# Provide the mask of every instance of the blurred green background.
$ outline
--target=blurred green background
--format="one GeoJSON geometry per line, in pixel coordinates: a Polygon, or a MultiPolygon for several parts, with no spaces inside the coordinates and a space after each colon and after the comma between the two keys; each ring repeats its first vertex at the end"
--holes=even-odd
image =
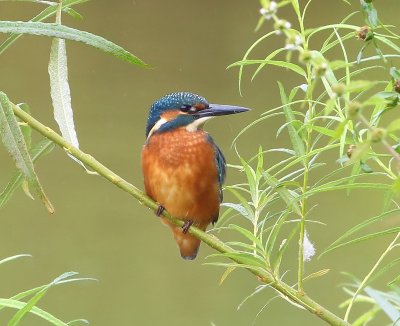
{"type": "MultiPolygon", "coordinates": [[[[261,283],[245,271],[235,272],[222,286],[218,285],[223,269],[203,265],[205,257],[213,251],[202,244],[198,259],[190,263],[181,259],[170,231],[159,222],[152,212],[100,177],[88,175],[58,148],[37,164],[37,171],[46,191],[56,208],[55,216],[49,216],[40,202],[31,201],[19,189],[8,205],[0,211],[0,258],[22,253],[30,253],[33,257],[2,265],[0,269],[0,297],[8,297],[20,291],[48,282],[65,271],[79,271],[81,275],[96,278],[99,282],[84,282],[56,287],[47,294],[39,305],[63,320],[86,318],[94,325],[225,325],[251,325],[257,313],[275,293],[269,289],[252,298],[237,312],[238,304],[261,283]]],[[[67,42],[69,74],[76,126],[81,148],[137,186],[142,187],[140,157],[148,109],[153,101],[167,93],[178,90],[195,92],[206,97],[210,102],[239,105],[254,108],[250,113],[215,119],[206,126],[224,152],[229,163],[238,162],[230,143],[239,131],[266,110],[280,104],[275,80],[280,80],[291,87],[297,83],[290,72],[271,68],[261,73],[252,84],[246,74],[243,98],[238,94],[236,69],[225,70],[227,66],[240,58],[255,40],[271,29],[270,21],[256,34],[254,29],[259,18],[259,2],[238,0],[224,1],[199,1],[97,0],[75,7],[84,17],[83,22],[64,15],[63,23],[107,38],[124,47],[151,65],[152,69],[140,69],[82,44],[67,42]]],[[[46,124],[57,129],[53,120],[47,69],[51,39],[43,37],[25,36],[0,57],[0,87],[14,103],[25,102],[30,104],[33,115],[46,124]]],[[[348,280],[339,273],[347,270],[362,278],[390,239],[381,240],[339,251],[307,264],[306,271],[310,273],[325,268],[332,269],[328,275],[305,284],[307,292],[322,304],[341,314],[345,314],[336,306],[346,297],[336,284],[348,280]]],[[[354,193],[349,198],[343,193],[331,193],[319,198],[313,217],[326,223],[328,227],[314,226],[308,231],[319,252],[337,238],[346,227],[379,212],[382,207],[381,193],[354,193]]],[[[259,316],[254,325],[322,325],[323,321],[278,299],[273,301],[259,316]]],[[[255,154],[260,143],[265,148],[279,147],[289,143],[285,135],[275,139],[275,134],[282,121],[278,119],[259,125],[244,135],[237,145],[244,158],[255,154]]],[[[310,8],[309,27],[338,22],[350,12],[359,10],[359,1],[353,1],[351,6],[338,1],[315,1],[310,8]]],[[[0,2],[0,20],[28,20],[43,8],[40,4],[0,2]]],[[[397,23],[398,0],[387,0],[384,5],[377,3],[380,15],[385,22],[397,23]]],[[[13,168],[13,161],[0,146],[0,187],[5,186],[13,168]]],[[[254,58],[262,58],[284,42],[283,37],[275,37],[256,50],[254,58]]],[[[29,316],[22,325],[48,325],[35,317],[29,316]]],[[[0,324],[4,325],[13,312],[5,310],[0,312],[0,324]]],[[[227,184],[244,180],[229,170],[227,184]]],[[[360,13],[354,21],[363,26],[363,20],[360,13]]],[[[279,16],[293,17],[286,8],[279,16]]],[[[361,44],[354,40],[354,57],[361,44]]],[[[296,270],[291,270],[287,278],[295,278],[296,270]]],[[[296,261],[296,254],[286,257],[296,261]]]]}

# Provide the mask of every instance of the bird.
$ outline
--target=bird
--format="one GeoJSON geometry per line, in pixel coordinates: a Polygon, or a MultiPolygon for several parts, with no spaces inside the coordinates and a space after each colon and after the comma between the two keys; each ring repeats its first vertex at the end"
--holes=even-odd
{"type": "Polygon", "coordinates": [[[159,204],[156,213],[166,225],[170,227],[180,251],[181,257],[187,260],[192,260],[196,258],[201,241],[187,232],[192,224],[205,232],[209,224],[214,223],[218,220],[220,205],[223,199],[222,188],[226,173],[226,162],[223,154],[210,135],[202,129],[205,122],[213,117],[244,112],[251,109],[229,105],[209,104],[204,97],[190,92],[175,92],[164,96],[151,105],[146,127],[146,140],[142,150],[141,162],[146,194],[159,204]],[[165,208],[171,215],[185,222],[182,227],[176,226],[161,216],[165,208]]]}

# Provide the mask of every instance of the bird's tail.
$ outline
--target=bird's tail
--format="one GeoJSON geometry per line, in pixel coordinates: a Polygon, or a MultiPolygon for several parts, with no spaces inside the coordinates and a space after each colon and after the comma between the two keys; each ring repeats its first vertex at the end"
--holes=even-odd
{"type": "Polygon", "coordinates": [[[170,224],[168,221],[164,220],[164,224],[165,223],[171,227],[175,240],[180,250],[181,257],[186,260],[193,260],[196,258],[199,248],[201,241],[192,235],[188,233],[183,233],[182,228],[175,225],[170,224]]]}

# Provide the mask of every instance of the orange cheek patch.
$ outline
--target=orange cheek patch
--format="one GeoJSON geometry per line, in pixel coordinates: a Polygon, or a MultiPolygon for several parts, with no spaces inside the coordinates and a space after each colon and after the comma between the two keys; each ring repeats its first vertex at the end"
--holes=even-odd
{"type": "Polygon", "coordinates": [[[163,113],[162,112],[161,118],[165,119],[166,121],[170,121],[174,119],[180,114],[182,113],[178,110],[169,110],[171,111],[167,111],[163,113]]]}
{"type": "Polygon", "coordinates": [[[193,106],[198,110],[202,110],[206,108],[204,104],[200,103],[197,104],[193,106]]]}

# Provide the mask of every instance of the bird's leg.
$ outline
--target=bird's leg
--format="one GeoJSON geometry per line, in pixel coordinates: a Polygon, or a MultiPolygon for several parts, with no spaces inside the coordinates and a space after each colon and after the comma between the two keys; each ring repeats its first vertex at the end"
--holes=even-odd
{"type": "Polygon", "coordinates": [[[164,207],[160,204],[155,212],[156,216],[160,217],[163,212],[165,211],[165,207],[164,207]]]}
{"type": "Polygon", "coordinates": [[[182,228],[182,233],[185,234],[186,234],[191,226],[192,226],[193,222],[192,220],[186,220],[183,225],[182,228]]]}

